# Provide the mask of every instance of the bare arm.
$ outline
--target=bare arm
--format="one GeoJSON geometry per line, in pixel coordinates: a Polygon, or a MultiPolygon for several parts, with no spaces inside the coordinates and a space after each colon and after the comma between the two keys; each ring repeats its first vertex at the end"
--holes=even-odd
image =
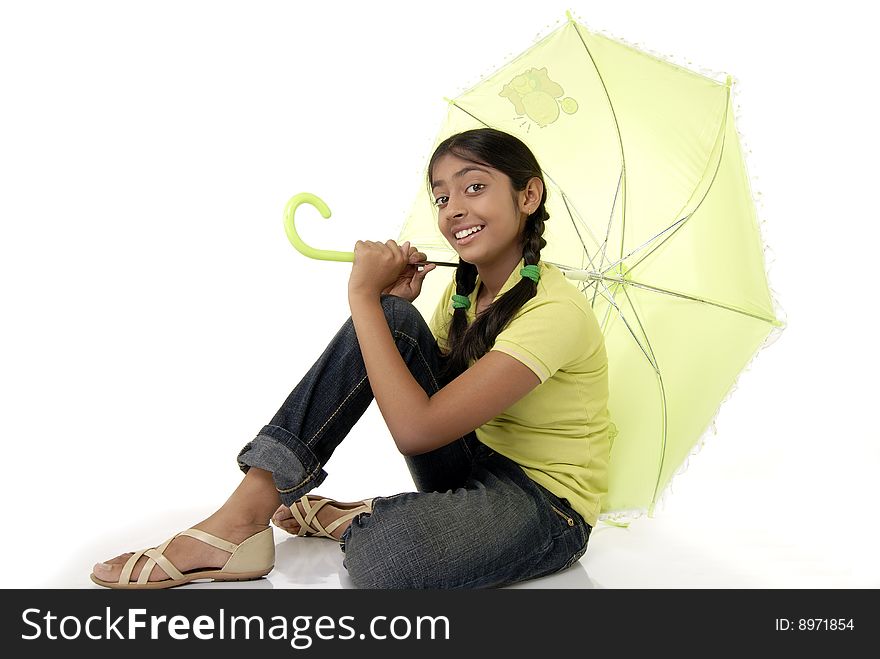
{"type": "Polygon", "coordinates": [[[405,455],[418,455],[446,445],[494,418],[538,385],[541,381],[536,374],[520,362],[507,354],[490,351],[465,372],[430,398],[413,376],[394,343],[379,297],[375,295],[349,295],[353,321],[372,390],[382,414],[400,452],[405,455]]]}

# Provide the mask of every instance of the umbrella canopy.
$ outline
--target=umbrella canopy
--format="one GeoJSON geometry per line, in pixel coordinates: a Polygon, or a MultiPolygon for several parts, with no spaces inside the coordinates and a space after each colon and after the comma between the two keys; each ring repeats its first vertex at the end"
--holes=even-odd
{"type": "MultiPolygon", "coordinates": [[[[652,513],[671,480],[698,446],[740,373],[762,347],[784,328],[767,282],[763,246],[732,109],[730,76],[722,83],[586,29],[569,16],[567,22],[472,88],[448,101],[448,115],[433,145],[468,128],[492,127],[516,135],[533,150],[545,174],[548,213],[541,260],[557,265],[588,299],[604,333],[609,362],[611,452],[609,490],[599,518],[606,521],[652,513]]],[[[437,210],[424,183],[400,232],[399,241],[409,240],[434,260],[457,261],[457,255],[437,229],[437,210]]],[[[416,304],[425,315],[434,308],[449,278],[438,275],[428,278],[416,304]]]]}

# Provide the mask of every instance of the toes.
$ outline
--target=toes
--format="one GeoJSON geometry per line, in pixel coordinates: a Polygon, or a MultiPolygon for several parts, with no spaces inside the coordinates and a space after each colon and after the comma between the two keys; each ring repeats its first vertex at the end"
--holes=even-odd
{"type": "MultiPolygon", "coordinates": [[[[117,581],[121,575],[125,562],[134,554],[130,552],[119,556],[108,562],[102,563],[98,563],[93,566],[93,574],[99,579],[103,581],[117,581]]],[[[149,581],[156,581],[170,578],[159,565],[154,565],[149,577],[149,581]]],[[[147,561],[146,557],[142,556],[135,564],[130,575],[130,580],[134,581],[138,579],[140,573],[147,561]]]]}
{"type": "Polygon", "coordinates": [[[290,533],[296,534],[300,528],[299,524],[294,517],[289,507],[282,505],[275,513],[272,518],[273,523],[280,528],[290,533]]]}
{"type": "Polygon", "coordinates": [[[115,557],[104,562],[95,564],[93,568],[93,574],[97,577],[105,581],[112,577],[114,579],[118,577],[124,564],[134,552],[130,552],[115,557]]]}

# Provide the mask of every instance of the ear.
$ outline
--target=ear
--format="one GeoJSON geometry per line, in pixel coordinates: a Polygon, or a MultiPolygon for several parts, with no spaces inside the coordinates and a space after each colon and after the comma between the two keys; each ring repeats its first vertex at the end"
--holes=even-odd
{"type": "Polygon", "coordinates": [[[543,183],[539,177],[532,177],[527,184],[526,188],[519,193],[519,209],[528,216],[534,212],[539,206],[544,191],[544,187],[543,183]]]}

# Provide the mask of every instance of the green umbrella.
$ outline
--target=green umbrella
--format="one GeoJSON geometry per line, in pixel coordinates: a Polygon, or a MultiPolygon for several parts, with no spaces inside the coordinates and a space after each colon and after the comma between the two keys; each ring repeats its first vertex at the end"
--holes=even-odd
{"type": "MultiPolygon", "coordinates": [[[[762,241],[731,107],[731,76],[721,83],[585,29],[567,13],[567,22],[478,84],[448,102],[448,113],[434,146],[455,132],[487,126],[516,135],[533,150],[546,175],[548,213],[541,259],[558,266],[587,297],[603,330],[609,361],[611,455],[608,492],[599,518],[609,522],[652,512],[667,486],[701,441],[738,376],[759,350],[783,330],[767,281],[762,241]]],[[[431,258],[456,261],[456,253],[437,230],[437,211],[426,185],[419,193],[398,237],[410,241],[431,258]]],[[[428,276],[416,304],[425,315],[431,312],[449,278],[428,276]]]]}
{"type": "MultiPolygon", "coordinates": [[[[599,519],[611,523],[652,512],[673,478],[699,446],[739,375],[760,349],[776,339],[784,326],[767,283],[762,241],[732,110],[730,75],[722,82],[688,70],[586,29],[566,13],[569,21],[478,84],[448,102],[448,114],[433,146],[452,134],[473,128],[491,127],[516,135],[532,149],[543,169],[547,188],[547,221],[541,260],[558,266],[589,300],[604,333],[609,362],[611,456],[608,491],[599,519]]],[[[425,184],[403,225],[397,241],[410,241],[437,264],[454,265],[458,256],[438,230],[434,201],[425,184]]],[[[285,210],[285,226],[290,242],[309,257],[351,262],[352,253],[314,250],[297,237],[292,217],[298,204],[309,202],[329,218],[329,208],[313,194],[295,195],[285,210]]],[[[438,275],[426,279],[416,306],[429,318],[449,278],[438,275]]]]}

